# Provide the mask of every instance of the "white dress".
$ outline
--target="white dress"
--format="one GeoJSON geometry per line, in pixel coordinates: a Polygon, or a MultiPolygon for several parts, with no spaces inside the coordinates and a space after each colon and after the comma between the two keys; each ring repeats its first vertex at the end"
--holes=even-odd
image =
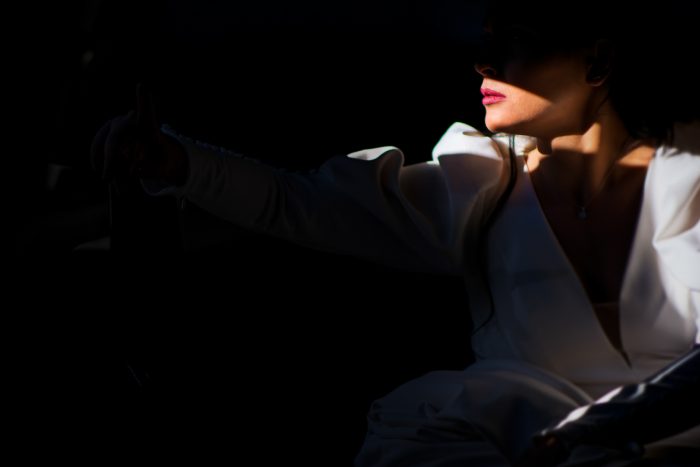
{"type": "MultiPolygon", "coordinates": [[[[487,261],[495,308],[494,317],[471,340],[478,361],[462,371],[434,371],[407,382],[372,404],[368,416],[368,433],[355,462],[357,466],[398,466],[507,465],[527,448],[530,435],[583,404],[587,404],[623,384],[638,382],[679,357],[700,339],[700,122],[676,125],[674,145],[658,147],[646,173],[642,206],[620,294],[620,333],[629,364],[610,343],[575,272],[548,223],[531,184],[522,155],[533,139],[516,136],[517,183],[489,235],[487,261]]],[[[432,160],[405,166],[403,153],[395,146],[377,147],[331,158],[314,171],[294,172],[277,169],[237,154],[168,132],[185,144],[191,168],[186,184],[180,188],[161,186],[155,181],[143,181],[146,191],[154,195],[174,194],[238,225],[287,239],[312,248],[357,256],[409,270],[454,275],[462,274],[464,250],[502,188],[508,149],[506,136],[486,137],[467,124],[457,122],[451,125],[433,149],[432,160]]],[[[482,323],[489,311],[483,283],[467,280],[471,312],[476,323],[482,323]]],[[[693,430],[663,442],[700,447],[700,430],[693,430]]],[[[577,454],[569,465],[577,465],[590,453],[577,454]]],[[[468,263],[474,255],[467,251],[468,263]]]]}

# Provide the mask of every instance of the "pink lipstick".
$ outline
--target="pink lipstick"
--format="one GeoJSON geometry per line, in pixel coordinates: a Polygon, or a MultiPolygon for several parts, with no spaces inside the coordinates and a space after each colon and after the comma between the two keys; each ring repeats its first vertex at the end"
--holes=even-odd
{"type": "Polygon", "coordinates": [[[485,105],[489,105],[505,100],[506,96],[493,90],[486,88],[481,88],[481,92],[484,97],[481,102],[485,105]]]}

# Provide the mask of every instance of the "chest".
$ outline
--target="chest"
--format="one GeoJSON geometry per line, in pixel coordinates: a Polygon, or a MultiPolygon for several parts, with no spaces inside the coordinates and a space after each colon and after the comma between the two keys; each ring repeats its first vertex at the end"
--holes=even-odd
{"type": "Polygon", "coordinates": [[[630,175],[623,189],[605,191],[589,205],[587,219],[579,219],[575,211],[576,207],[566,203],[561,199],[554,199],[545,195],[541,199],[542,209],[552,230],[585,289],[592,303],[607,303],[617,301],[622,287],[626,268],[633,243],[642,200],[644,178],[641,174],[637,176],[630,175]]]}

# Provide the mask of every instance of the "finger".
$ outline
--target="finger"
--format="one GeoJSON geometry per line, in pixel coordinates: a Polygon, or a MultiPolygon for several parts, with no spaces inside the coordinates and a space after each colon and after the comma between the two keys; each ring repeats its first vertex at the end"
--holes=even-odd
{"type": "Polygon", "coordinates": [[[129,156],[125,152],[132,143],[128,134],[130,130],[133,131],[134,112],[130,111],[126,116],[112,119],[110,130],[107,135],[104,146],[104,156],[103,179],[110,180],[113,176],[118,166],[127,163],[129,156]]]}
{"type": "Polygon", "coordinates": [[[136,119],[138,127],[145,130],[158,130],[159,126],[153,97],[147,88],[143,83],[138,83],[137,88],[137,108],[136,119]]]}

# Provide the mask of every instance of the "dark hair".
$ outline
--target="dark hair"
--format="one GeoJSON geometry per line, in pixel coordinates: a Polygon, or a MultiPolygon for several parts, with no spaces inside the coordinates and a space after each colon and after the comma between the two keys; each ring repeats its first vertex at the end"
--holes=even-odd
{"type": "Polygon", "coordinates": [[[683,10],[688,9],[687,5],[676,0],[665,0],[663,8],[652,8],[628,2],[616,3],[613,8],[610,1],[590,0],[583,2],[557,2],[502,0],[491,0],[487,6],[485,21],[493,26],[493,36],[499,39],[480,44],[482,53],[490,54],[490,58],[504,58],[517,53],[530,55],[536,58],[553,54],[574,52],[593,45],[599,40],[606,40],[614,53],[607,80],[610,101],[632,136],[639,139],[651,139],[657,144],[673,141],[673,125],[679,121],[689,121],[698,117],[699,95],[692,80],[697,76],[698,65],[694,55],[692,32],[696,27],[691,21],[692,13],[683,10]]]}

